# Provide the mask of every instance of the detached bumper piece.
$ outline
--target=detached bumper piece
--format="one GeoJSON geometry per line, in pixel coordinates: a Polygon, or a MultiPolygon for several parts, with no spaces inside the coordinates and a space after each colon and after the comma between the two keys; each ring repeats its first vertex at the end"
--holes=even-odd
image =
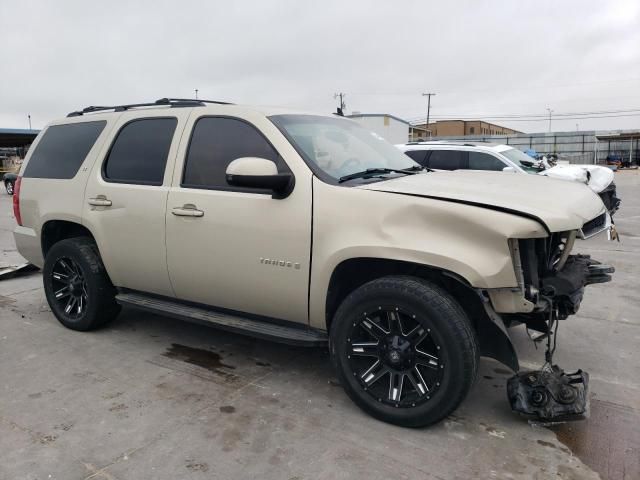
{"type": "Polygon", "coordinates": [[[507,393],[512,410],[521,414],[534,417],[538,420],[545,422],[579,420],[584,419],[587,413],[589,404],[588,389],[589,374],[581,370],[568,374],[555,365],[550,368],[537,371],[522,372],[509,379],[507,383],[507,393]]]}
{"type": "Polygon", "coordinates": [[[589,272],[586,285],[609,282],[612,279],[611,274],[615,273],[615,268],[612,266],[600,264],[601,263],[591,260],[592,263],[588,266],[589,272]]]}
{"type": "Polygon", "coordinates": [[[559,318],[563,319],[570,315],[575,314],[578,310],[584,294],[584,287],[591,284],[611,282],[611,275],[615,270],[614,266],[604,265],[595,260],[591,259],[589,255],[570,255],[561,271],[542,278],[542,295],[552,298],[559,311],[559,318]]]}

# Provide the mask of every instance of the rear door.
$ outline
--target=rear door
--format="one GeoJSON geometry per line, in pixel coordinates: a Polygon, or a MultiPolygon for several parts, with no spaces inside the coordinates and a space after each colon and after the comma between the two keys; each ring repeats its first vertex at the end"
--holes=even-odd
{"type": "Polygon", "coordinates": [[[94,234],[103,260],[112,281],[117,286],[169,296],[173,295],[167,270],[165,240],[165,214],[167,197],[172,177],[175,158],[180,138],[191,109],[162,109],[152,118],[148,112],[133,112],[121,115],[114,130],[115,135],[112,141],[104,145],[101,156],[92,169],[85,193],[83,222],[94,234]]]}
{"type": "Polygon", "coordinates": [[[194,116],[187,128],[193,133],[180,149],[166,215],[168,268],[176,295],[180,299],[246,313],[304,323],[308,321],[308,287],[310,263],[312,196],[310,171],[299,167],[301,160],[287,162],[287,155],[297,155],[274,125],[261,115],[246,114],[242,117],[216,116],[194,116]],[[274,161],[280,172],[292,172],[295,177],[295,186],[292,193],[284,199],[273,199],[270,191],[233,187],[227,184],[225,173],[229,162],[242,157],[259,157],[274,161]],[[191,210],[199,216],[185,216],[191,210]]]}
{"type": "Polygon", "coordinates": [[[482,152],[470,151],[468,154],[468,169],[473,170],[502,171],[507,165],[500,159],[490,154],[482,152]]]}
{"type": "Polygon", "coordinates": [[[426,159],[427,150],[408,150],[410,151],[405,151],[404,153],[411,158],[416,162],[422,166],[425,167],[427,166],[426,159]]]}
{"type": "Polygon", "coordinates": [[[428,167],[435,170],[450,170],[465,169],[467,164],[467,152],[460,150],[439,149],[435,150],[431,150],[427,159],[428,167]]]}

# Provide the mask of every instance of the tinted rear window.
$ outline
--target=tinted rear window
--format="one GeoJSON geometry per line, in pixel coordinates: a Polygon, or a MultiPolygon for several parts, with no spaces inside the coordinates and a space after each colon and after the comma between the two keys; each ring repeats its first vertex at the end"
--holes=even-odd
{"type": "Polygon", "coordinates": [[[127,123],[119,132],[110,150],[103,169],[105,179],[112,182],[151,185],[162,185],[164,173],[169,151],[178,119],[172,118],[156,118],[136,120],[127,123]]]}
{"type": "Polygon", "coordinates": [[[25,169],[24,177],[39,178],[70,179],[74,177],[105,126],[107,121],[96,121],[52,126],[47,129],[34,151],[25,169]]]}
{"type": "Polygon", "coordinates": [[[474,170],[480,170],[501,171],[506,165],[501,161],[497,158],[489,154],[479,152],[475,152],[471,151],[473,152],[469,152],[468,164],[468,168],[474,170]]]}
{"type": "Polygon", "coordinates": [[[426,155],[427,151],[425,150],[414,150],[412,151],[406,151],[405,154],[407,155],[422,166],[426,166],[426,155]]]}
{"type": "Polygon", "coordinates": [[[466,152],[462,151],[448,150],[433,150],[428,160],[429,167],[434,169],[449,170],[454,170],[464,168],[466,152]]]}

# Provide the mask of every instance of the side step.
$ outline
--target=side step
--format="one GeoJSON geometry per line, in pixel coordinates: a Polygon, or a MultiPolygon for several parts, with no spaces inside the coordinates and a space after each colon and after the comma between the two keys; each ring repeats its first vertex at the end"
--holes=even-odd
{"type": "Polygon", "coordinates": [[[304,346],[325,346],[329,343],[325,332],[302,325],[288,326],[215,311],[200,307],[191,306],[165,299],[161,299],[136,293],[127,292],[116,295],[116,300],[119,304],[133,307],[154,313],[194,322],[206,324],[228,331],[291,345],[304,346]]]}

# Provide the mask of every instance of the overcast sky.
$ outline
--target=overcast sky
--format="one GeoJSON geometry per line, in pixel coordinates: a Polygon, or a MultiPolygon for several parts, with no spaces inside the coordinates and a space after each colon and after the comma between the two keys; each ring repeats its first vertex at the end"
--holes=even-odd
{"type": "MultiPolygon", "coordinates": [[[[279,105],[318,111],[335,111],[334,92],[346,92],[347,112],[389,113],[411,120],[426,116],[426,101],[420,93],[433,92],[431,115],[437,119],[475,116],[479,118],[504,115],[545,115],[550,107],[555,114],[636,109],[616,118],[552,120],[553,130],[598,129],[640,128],[640,1],[353,1],[158,1],[56,1],[0,0],[0,127],[28,128],[27,114],[31,114],[34,129],[70,111],[90,105],[147,101],[168,96],[192,98],[197,87],[200,97],[249,104],[279,105]]],[[[548,130],[548,120],[516,121],[509,119],[494,122],[529,132],[548,130]]]]}

